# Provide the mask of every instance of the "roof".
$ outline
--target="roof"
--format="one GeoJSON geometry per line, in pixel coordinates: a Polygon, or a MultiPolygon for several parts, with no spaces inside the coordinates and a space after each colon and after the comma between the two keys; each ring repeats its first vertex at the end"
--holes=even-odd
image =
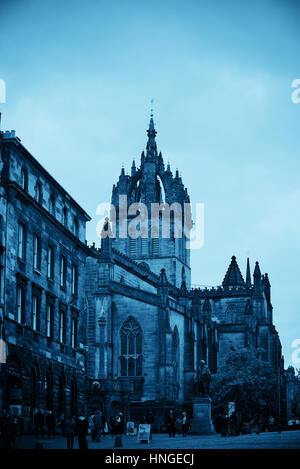
{"type": "Polygon", "coordinates": [[[223,281],[222,283],[223,287],[236,286],[245,286],[245,283],[242,275],[238,265],[236,261],[236,257],[232,256],[230,265],[229,266],[223,281]]]}

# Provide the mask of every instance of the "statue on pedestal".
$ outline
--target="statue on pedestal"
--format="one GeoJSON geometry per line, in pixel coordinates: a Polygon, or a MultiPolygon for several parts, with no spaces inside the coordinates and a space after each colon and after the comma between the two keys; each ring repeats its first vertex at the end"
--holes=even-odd
{"type": "Polygon", "coordinates": [[[209,390],[211,378],[211,373],[207,365],[206,365],[204,360],[201,360],[196,374],[194,378],[196,386],[196,396],[199,397],[208,397],[209,395],[209,390]]]}

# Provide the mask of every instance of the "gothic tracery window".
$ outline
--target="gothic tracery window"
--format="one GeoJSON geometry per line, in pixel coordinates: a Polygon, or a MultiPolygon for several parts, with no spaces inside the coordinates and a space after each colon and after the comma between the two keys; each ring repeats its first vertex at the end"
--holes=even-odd
{"type": "Polygon", "coordinates": [[[129,318],[124,324],[121,329],[120,334],[121,355],[120,359],[121,363],[121,377],[135,377],[142,376],[142,331],[139,325],[133,318],[129,318]]]}

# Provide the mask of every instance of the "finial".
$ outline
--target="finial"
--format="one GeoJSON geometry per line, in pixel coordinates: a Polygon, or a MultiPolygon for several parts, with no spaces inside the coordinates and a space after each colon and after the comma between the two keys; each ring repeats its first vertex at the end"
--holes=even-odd
{"type": "Polygon", "coordinates": [[[154,100],[152,97],[151,102],[150,117],[154,118],[153,117],[153,106],[154,100]]]}

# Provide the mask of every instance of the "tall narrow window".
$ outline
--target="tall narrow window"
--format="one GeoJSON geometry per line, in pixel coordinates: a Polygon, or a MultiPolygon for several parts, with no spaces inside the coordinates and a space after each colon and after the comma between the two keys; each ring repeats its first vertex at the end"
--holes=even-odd
{"type": "Polygon", "coordinates": [[[48,278],[53,280],[54,278],[54,250],[53,246],[48,246],[47,259],[47,274],[48,278]]]}
{"type": "Polygon", "coordinates": [[[63,210],[63,215],[62,219],[63,225],[67,227],[67,223],[68,219],[67,221],[68,216],[68,212],[66,207],[64,207],[63,210]]]}
{"type": "Polygon", "coordinates": [[[76,216],[74,219],[74,234],[77,238],[79,235],[79,224],[78,219],[76,216]]]}
{"type": "Polygon", "coordinates": [[[55,199],[53,194],[51,194],[49,198],[49,211],[52,216],[55,216],[55,199]]]}
{"type": "Polygon", "coordinates": [[[25,261],[25,238],[26,240],[25,225],[21,222],[19,222],[18,227],[18,258],[24,261],[25,261]]]}
{"type": "Polygon", "coordinates": [[[46,334],[48,338],[53,338],[53,304],[49,303],[47,304],[46,313],[46,334]]]}
{"type": "Polygon", "coordinates": [[[73,264],[72,267],[72,294],[73,296],[77,296],[78,292],[78,273],[77,266],[73,264]]]}
{"type": "Polygon", "coordinates": [[[34,197],[37,202],[41,204],[42,202],[42,187],[40,182],[38,180],[35,186],[35,193],[34,197]]]}
{"type": "Polygon", "coordinates": [[[21,173],[21,186],[23,190],[27,191],[28,189],[28,174],[26,168],[22,168],[21,173]]]}
{"type": "Polygon", "coordinates": [[[36,234],[34,234],[33,239],[33,268],[40,271],[41,269],[41,242],[40,237],[36,234]]]}
{"type": "Polygon", "coordinates": [[[71,331],[71,344],[72,348],[77,348],[77,319],[74,315],[72,318],[71,331]]]}
{"type": "Polygon", "coordinates": [[[121,376],[128,376],[135,377],[142,376],[142,333],[141,329],[139,325],[133,318],[129,318],[124,324],[121,329],[120,334],[121,356],[120,358],[121,362],[121,376]]]}
{"type": "Polygon", "coordinates": [[[40,306],[40,298],[38,295],[34,294],[33,293],[32,300],[32,327],[34,331],[40,330],[39,329],[39,324],[40,306]]]}
{"type": "Polygon", "coordinates": [[[17,320],[21,325],[21,323],[25,323],[25,286],[21,285],[18,285],[17,288],[17,320]]]}
{"type": "Polygon", "coordinates": [[[65,312],[61,310],[60,313],[59,330],[59,339],[61,343],[65,343],[66,336],[65,331],[66,333],[66,326],[65,321],[66,317],[65,316],[65,312]]]}
{"type": "Polygon", "coordinates": [[[63,255],[61,255],[60,262],[60,285],[63,289],[64,288],[66,287],[66,257],[63,255]]]}

